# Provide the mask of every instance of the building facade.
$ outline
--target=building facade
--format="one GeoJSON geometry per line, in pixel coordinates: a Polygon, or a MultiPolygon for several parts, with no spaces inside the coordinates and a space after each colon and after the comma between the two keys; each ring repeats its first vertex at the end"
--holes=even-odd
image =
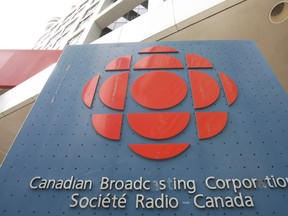
{"type": "Polygon", "coordinates": [[[44,34],[35,45],[34,49],[64,49],[64,46],[76,44],[85,44],[90,43],[138,17],[142,15],[148,11],[148,1],[112,1],[90,0],[80,1],[77,5],[73,5],[69,13],[49,26],[44,34]]]}

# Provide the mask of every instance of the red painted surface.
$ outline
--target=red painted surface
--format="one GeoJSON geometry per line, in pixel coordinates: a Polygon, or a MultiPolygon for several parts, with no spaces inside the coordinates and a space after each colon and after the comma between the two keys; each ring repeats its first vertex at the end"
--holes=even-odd
{"type": "Polygon", "coordinates": [[[184,68],[182,63],[176,57],[165,54],[154,54],[152,55],[143,57],[134,65],[134,69],[176,69],[180,69],[184,68]]]}
{"type": "Polygon", "coordinates": [[[225,112],[196,112],[196,120],[198,132],[198,135],[199,139],[204,139],[212,137],[218,134],[225,128],[228,118],[228,114],[225,112]]]}
{"type": "Polygon", "coordinates": [[[93,101],[97,86],[100,75],[97,75],[88,82],[84,87],[82,91],[82,99],[85,105],[89,108],[91,108],[93,101]]]}
{"type": "Polygon", "coordinates": [[[102,85],[100,89],[99,96],[102,102],[107,106],[114,109],[120,110],[124,110],[125,101],[128,83],[129,72],[124,72],[117,74],[108,78],[102,85]]]}
{"type": "Polygon", "coordinates": [[[62,50],[0,50],[0,88],[12,88],[35,75],[54,63],[56,63],[62,52],[62,50]]]}
{"type": "Polygon", "coordinates": [[[177,53],[179,52],[175,49],[167,46],[151,46],[153,47],[149,47],[144,49],[139,52],[140,54],[149,53],[177,53]]]}
{"type": "Polygon", "coordinates": [[[129,146],[133,151],[141,156],[149,159],[160,160],[171,158],[176,156],[180,154],[187,149],[190,145],[191,144],[176,143],[178,144],[129,144],[129,146]]]}
{"type": "Polygon", "coordinates": [[[183,79],[179,76],[173,73],[165,71],[156,71],[154,72],[150,72],[140,76],[139,78],[135,80],[132,86],[131,90],[132,98],[140,104],[145,107],[153,109],[164,109],[172,107],[180,103],[185,97],[187,93],[187,87],[183,79]]]}
{"type": "Polygon", "coordinates": [[[188,68],[213,68],[213,66],[211,62],[205,58],[201,56],[194,54],[186,54],[186,60],[188,68]]]}
{"type": "Polygon", "coordinates": [[[185,129],[189,122],[190,116],[190,112],[162,112],[160,113],[138,113],[128,114],[128,121],[131,128],[140,135],[147,138],[154,139],[166,139],[175,136],[181,132],[185,129]]]}
{"type": "Polygon", "coordinates": [[[193,99],[195,108],[202,108],[207,107],[213,103],[217,100],[220,94],[220,89],[216,80],[209,75],[202,72],[191,70],[190,72],[189,70],[190,81],[192,92],[193,99]]]}
{"type": "Polygon", "coordinates": [[[128,56],[123,56],[115,59],[110,62],[106,67],[105,69],[106,71],[117,70],[129,70],[130,68],[131,61],[132,57],[131,55],[126,55],[128,56]]]}
{"type": "Polygon", "coordinates": [[[228,76],[225,74],[221,72],[218,73],[218,74],[220,78],[222,85],[224,89],[225,95],[229,106],[233,104],[237,98],[238,94],[238,90],[237,86],[233,80],[228,76]]]}
{"type": "Polygon", "coordinates": [[[113,140],[120,140],[121,131],[122,123],[122,114],[94,114],[92,117],[92,122],[93,126],[97,133],[98,133],[104,137],[113,140]]]}

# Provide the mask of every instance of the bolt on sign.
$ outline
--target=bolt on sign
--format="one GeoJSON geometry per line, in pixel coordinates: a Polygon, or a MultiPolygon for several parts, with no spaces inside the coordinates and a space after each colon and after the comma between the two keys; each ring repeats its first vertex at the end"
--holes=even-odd
{"type": "Polygon", "coordinates": [[[211,215],[286,215],[288,179],[287,170],[288,165],[287,144],[288,103],[287,96],[267,63],[253,41],[181,41],[171,42],[107,44],[69,46],[65,49],[52,74],[24,124],[0,170],[0,215],[211,215]]]}

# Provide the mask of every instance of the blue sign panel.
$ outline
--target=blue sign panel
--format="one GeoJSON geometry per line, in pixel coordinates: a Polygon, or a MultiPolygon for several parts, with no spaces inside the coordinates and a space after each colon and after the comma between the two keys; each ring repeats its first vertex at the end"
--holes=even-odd
{"type": "Polygon", "coordinates": [[[68,46],[63,53],[54,70],[23,126],[0,170],[0,215],[126,215],[257,215],[266,216],[277,215],[282,216],[287,215],[288,187],[288,150],[287,146],[288,104],[287,95],[280,85],[268,64],[252,41],[182,41],[174,42],[108,44],[68,46]]]}

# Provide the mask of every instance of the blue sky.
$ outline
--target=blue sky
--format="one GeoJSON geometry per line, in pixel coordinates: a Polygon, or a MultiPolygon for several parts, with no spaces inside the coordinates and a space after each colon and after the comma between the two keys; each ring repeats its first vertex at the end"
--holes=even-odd
{"type": "Polygon", "coordinates": [[[79,2],[81,0],[5,0],[7,1],[2,0],[0,3],[0,27],[1,31],[0,38],[0,49],[31,49],[44,32],[45,27],[48,21],[52,17],[59,16],[63,16],[71,7],[75,2],[79,2]]]}

